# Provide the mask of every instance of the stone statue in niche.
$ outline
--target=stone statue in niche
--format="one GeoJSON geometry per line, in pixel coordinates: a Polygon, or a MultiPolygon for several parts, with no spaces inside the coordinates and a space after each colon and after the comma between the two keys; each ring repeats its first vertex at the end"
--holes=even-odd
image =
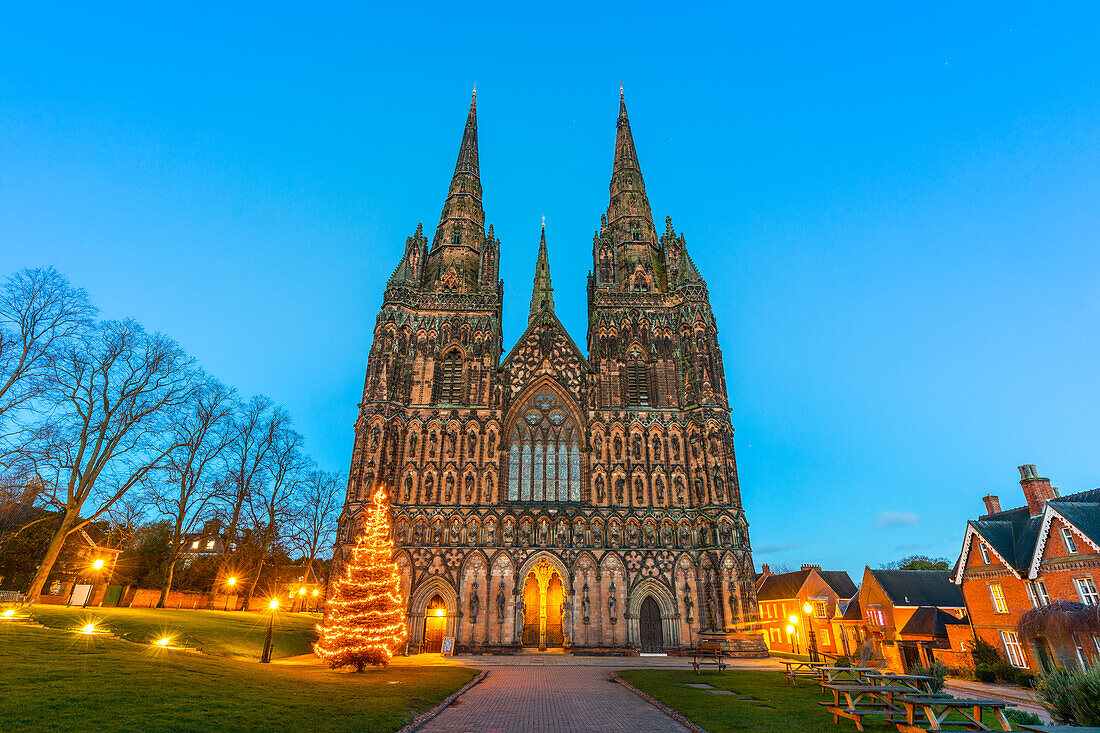
{"type": "Polygon", "coordinates": [[[714,586],[708,579],[706,587],[706,605],[708,625],[707,629],[718,629],[717,612],[717,601],[714,586]]]}
{"type": "Polygon", "coordinates": [[[656,500],[658,505],[664,505],[664,483],[662,478],[659,476],[654,479],[655,486],[656,500]]]}
{"type": "Polygon", "coordinates": [[[645,542],[647,547],[652,547],[656,546],[656,533],[653,525],[647,524],[645,527],[645,542]]]}
{"type": "Polygon", "coordinates": [[[621,436],[615,435],[613,443],[614,449],[614,460],[621,460],[622,455],[622,451],[623,445],[621,436]]]}
{"type": "Polygon", "coordinates": [[[678,476],[675,478],[676,494],[676,500],[678,504],[682,506],[685,504],[684,487],[684,481],[682,477],[678,476]]]}
{"type": "Polygon", "coordinates": [[[423,524],[418,522],[414,527],[413,536],[413,542],[418,545],[423,544],[424,538],[424,528],[423,524]]]}
{"type": "Polygon", "coordinates": [[[644,488],[642,480],[639,476],[634,478],[635,503],[640,504],[644,502],[644,488]]]}
{"type": "Polygon", "coordinates": [[[556,542],[558,547],[565,547],[568,543],[568,532],[566,524],[559,524],[557,527],[557,533],[556,542]]]}
{"type": "Polygon", "coordinates": [[[617,504],[621,505],[625,503],[625,481],[623,477],[615,477],[615,500],[617,504]]]}
{"type": "Polygon", "coordinates": [[[370,452],[374,452],[378,449],[381,433],[377,425],[372,427],[370,435],[370,452]]]}
{"type": "Polygon", "coordinates": [[[495,520],[491,519],[485,524],[485,544],[488,546],[495,546],[497,543],[496,529],[497,525],[495,520]]]}
{"type": "Polygon", "coordinates": [[[484,500],[487,504],[492,501],[493,489],[493,480],[492,475],[486,475],[484,482],[484,500]]]}
{"type": "Polygon", "coordinates": [[[412,480],[411,476],[406,476],[404,483],[404,503],[408,503],[411,501],[412,487],[412,480]]]}
{"type": "Polygon", "coordinates": [[[725,502],[723,481],[720,476],[715,476],[714,481],[715,493],[716,501],[721,502],[725,502]]]}
{"type": "Polygon", "coordinates": [[[581,547],[584,542],[584,530],[583,525],[579,524],[573,527],[573,543],[574,547],[581,547]]]}
{"type": "Polygon", "coordinates": [[[448,455],[454,457],[457,453],[457,430],[451,430],[447,432],[448,448],[448,455]]]}
{"type": "Polygon", "coordinates": [[[505,544],[510,546],[514,540],[514,523],[510,522],[506,522],[504,525],[503,536],[505,544]]]}
{"type": "Polygon", "coordinates": [[[548,539],[548,527],[546,522],[541,522],[539,526],[538,533],[538,544],[541,546],[546,546],[548,539]]]}
{"type": "Polygon", "coordinates": [[[453,496],[455,485],[455,479],[453,474],[448,474],[445,479],[445,490],[444,503],[451,503],[453,496]]]}
{"type": "Polygon", "coordinates": [[[617,590],[613,578],[609,587],[609,594],[608,603],[610,622],[614,625],[617,621],[616,613],[617,605],[617,590]]]}
{"type": "Polygon", "coordinates": [[[674,434],[670,440],[673,456],[673,461],[680,462],[680,441],[678,436],[674,434]]]}
{"type": "Polygon", "coordinates": [[[734,582],[731,578],[728,583],[727,588],[727,593],[730,610],[730,619],[736,620],[739,616],[737,606],[738,593],[734,582]]]}
{"type": "Polygon", "coordinates": [[[561,605],[561,617],[563,630],[568,638],[568,633],[571,626],[572,598],[568,596],[564,596],[561,605]]]}
{"type": "Polygon", "coordinates": [[[694,602],[692,598],[692,591],[690,586],[686,580],[685,582],[683,591],[684,595],[685,614],[688,624],[693,623],[693,612],[694,602]]]}
{"type": "Polygon", "coordinates": [[[460,543],[461,527],[460,521],[456,518],[452,522],[450,526],[450,544],[457,545],[460,543]]]}
{"type": "Polygon", "coordinates": [[[522,542],[523,546],[528,546],[531,544],[532,534],[532,528],[529,522],[522,525],[522,542]]]}
{"type": "Polygon", "coordinates": [[[627,533],[628,543],[630,547],[638,547],[639,531],[635,524],[628,525],[627,533]]]}
{"type": "Polygon", "coordinates": [[[505,587],[503,579],[499,584],[498,593],[496,599],[496,605],[499,625],[503,623],[505,615],[505,605],[506,601],[505,596],[505,587]]]}
{"type": "Polygon", "coordinates": [[[705,547],[711,544],[709,524],[703,521],[699,528],[699,538],[701,546],[705,547]]]}
{"type": "Polygon", "coordinates": [[[466,540],[468,545],[475,546],[478,544],[478,524],[476,519],[471,518],[468,523],[467,528],[466,540]]]}
{"type": "Polygon", "coordinates": [[[418,442],[418,433],[415,431],[411,431],[409,439],[409,451],[411,455],[415,455],[416,453],[418,442]]]}
{"type": "Polygon", "coordinates": [[[692,434],[689,439],[691,454],[693,460],[698,460],[699,456],[699,442],[697,434],[692,434]]]}
{"type": "Polygon", "coordinates": [[[429,457],[433,459],[436,455],[436,451],[438,440],[437,433],[433,430],[429,436],[429,457]]]}
{"type": "Polygon", "coordinates": [[[472,459],[476,457],[477,453],[477,446],[478,438],[477,433],[471,430],[467,435],[467,455],[472,459]]]}
{"type": "Polygon", "coordinates": [[[491,460],[495,454],[496,446],[496,434],[492,432],[489,433],[487,448],[487,459],[491,460]]]}
{"type": "Polygon", "coordinates": [[[596,480],[596,495],[597,503],[603,504],[605,495],[605,490],[604,481],[602,476],[598,476],[596,480]]]}
{"type": "Polygon", "coordinates": [[[691,545],[691,539],[689,526],[681,525],[679,531],[679,540],[681,548],[689,548],[691,545]]]}
{"type": "Polygon", "coordinates": [[[694,480],[696,491],[697,500],[700,504],[704,503],[705,499],[705,491],[703,483],[701,477],[696,477],[694,480]]]}
{"type": "Polygon", "coordinates": [[[667,547],[673,547],[673,533],[672,528],[668,525],[664,525],[662,528],[662,546],[667,547]]]}
{"type": "Polygon", "coordinates": [[[639,463],[642,459],[642,444],[641,437],[636,433],[631,436],[631,444],[632,460],[639,463]]]}
{"type": "Polygon", "coordinates": [[[661,461],[661,442],[659,436],[654,435],[652,439],[652,449],[653,457],[655,461],[661,461]]]}
{"type": "Polygon", "coordinates": [[[582,608],[582,620],[585,625],[590,624],[590,609],[589,588],[586,581],[582,589],[581,610],[582,608]]]}
{"type": "Polygon", "coordinates": [[[477,620],[477,616],[480,609],[479,587],[476,579],[472,584],[471,595],[469,602],[469,606],[470,620],[471,624],[476,624],[477,620]]]}
{"type": "Polygon", "coordinates": [[[442,542],[442,523],[439,520],[432,525],[432,545],[440,545],[442,542]]]}
{"type": "Polygon", "coordinates": [[[465,478],[465,502],[471,502],[473,498],[474,486],[474,477],[468,473],[465,478]]]}
{"type": "Polygon", "coordinates": [[[620,527],[617,523],[611,525],[610,532],[610,543],[612,548],[618,548],[621,544],[621,531],[620,527]]]}
{"type": "Polygon", "coordinates": [[[432,474],[428,474],[424,479],[424,491],[425,501],[429,503],[434,500],[434,478],[432,474]]]}
{"type": "Polygon", "coordinates": [[[602,456],[603,442],[601,435],[598,433],[596,433],[593,438],[593,442],[594,452],[597,459],[602,456]]]}
{"type": "Polygon", "coordinates": [[[402,522],[403,523],[398,524],[396,535],[396,539],[397,543],[404,543],[406,539],[408,528],[406,523],[402,522]]]}

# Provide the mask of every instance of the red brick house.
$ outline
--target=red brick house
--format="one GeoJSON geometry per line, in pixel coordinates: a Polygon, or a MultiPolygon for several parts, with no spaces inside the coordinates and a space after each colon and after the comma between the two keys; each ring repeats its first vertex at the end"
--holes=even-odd
{"type": "Polygon", "coordinates": [[[833,632],[831,621],[836,611],[838,602],[845,602],[859,591],[845,571],[824,571],[817,565],[803,565],[800,571],[772,575],[766,563],[757,581],[760,624],[770,651],[805,654],[809,651],[808,636],[812,633],[817,652],[835,655],[846,654],[842,642],[833,632]],[[812,611],[808,614],[804,611],[807,603],[812,611]]]}
{"type": "Polygon", "coordinates": [[[967,625],[965,603],[959,588],[953,584],[950,571],[896,570],[873,569],[866,567],[858,601],[868,635],[873,640],[875,651],[882,656],[892,671],[905,672],[916,666],[929,666],[934,660],[934,650],[948,648],[950,643],[950,629],[967,625]]]}
{"type": "Polygon", "coordinates": [[[1054,601],[1068,601],[1085,605],[1100,605],[1100,488],[1062,497],[1047,478],[1039,477],[1033,464],[1019,467],[1025,506],[1002,511],[997,495],[984,496],[987,513],[969,522],[953,580],[962,590],[977,636],[995,646],[1012,665],[1038,672],[1051,667],[1076,668],[1100,663],[1100,636],[1092,632],[1072,633],[1062,638],[1022,638],[1018,629],[1021,616],[1031,609],[1045,606],[1054,601]]]}

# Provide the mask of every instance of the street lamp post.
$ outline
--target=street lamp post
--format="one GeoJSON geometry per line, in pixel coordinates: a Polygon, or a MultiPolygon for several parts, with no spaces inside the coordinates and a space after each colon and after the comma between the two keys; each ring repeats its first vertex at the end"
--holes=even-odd
{"type": "MultiPolygon", "coordinates": [[[[104,567],[104,561],[100,558],[98,558],[93,561],[91,568],[96,572],[96,577],[98,577],[99,573],[104,567]]],[[[82,608],[86,608],[89,599],[94,591],[95,585],[95,581],[93,578],[92,591],[85,596],[82,608]]]]}
{"type": "Polygon", "coordinates": [[[260,663],[270,663],[273,640],[273,621],[275,613],[279,605],[278,599],[272,599],[269,605],[271,612],[269,618],[269,624],[266,636],[262,655],[260,659],[260,663]]]}
{"type": "Polygon", "coordinates": [[[818,662],[818,657],[815,636],[811,627],[811,621],[813,610],[813,606],[808,602],[803,605],[804,617],[804,626],[808,639],[808,649],[811,662],[818,662]]]}
{"type": "Polygon", "coordinates": [[[229,590],[232,590],[235,585],[236,581],[236,577],[229,577],[226,581],[226,585],[228,589],[225,594],[225,602],[223,607],[223,611],[227,611],[229,595],[229,590]]]}

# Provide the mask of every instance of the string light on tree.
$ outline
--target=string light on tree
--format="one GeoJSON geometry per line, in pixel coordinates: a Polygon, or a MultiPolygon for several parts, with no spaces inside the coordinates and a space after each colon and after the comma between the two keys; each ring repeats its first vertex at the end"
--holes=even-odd
{"type": "Polygon", "coordinates": [[[340,578],[336,580],[326,604],[325,620],[317,627],[320,637],[314,648],[316,654],[329,663],[332,668],[353,665],[361,672],[367,664],[386,666],[394,651],[406,638],[405,605],[400,589],[400,577],[393,559],[393,542],[390,536],[390,522],[388,500],[382,487],[374,493],[364,528],[340,578]]]}

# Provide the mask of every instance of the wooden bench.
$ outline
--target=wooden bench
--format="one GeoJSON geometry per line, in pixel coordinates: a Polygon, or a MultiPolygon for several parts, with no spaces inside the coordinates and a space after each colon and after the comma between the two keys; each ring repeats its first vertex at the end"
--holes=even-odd
{"type": "Polygon", "coordinates": [[[692,651],[692,666],[698,674],[701,665],[706,664],[715,664],[720,672],[725,670],[727,666],[720,643],[715,641],[702,641],[692,651]]]}

